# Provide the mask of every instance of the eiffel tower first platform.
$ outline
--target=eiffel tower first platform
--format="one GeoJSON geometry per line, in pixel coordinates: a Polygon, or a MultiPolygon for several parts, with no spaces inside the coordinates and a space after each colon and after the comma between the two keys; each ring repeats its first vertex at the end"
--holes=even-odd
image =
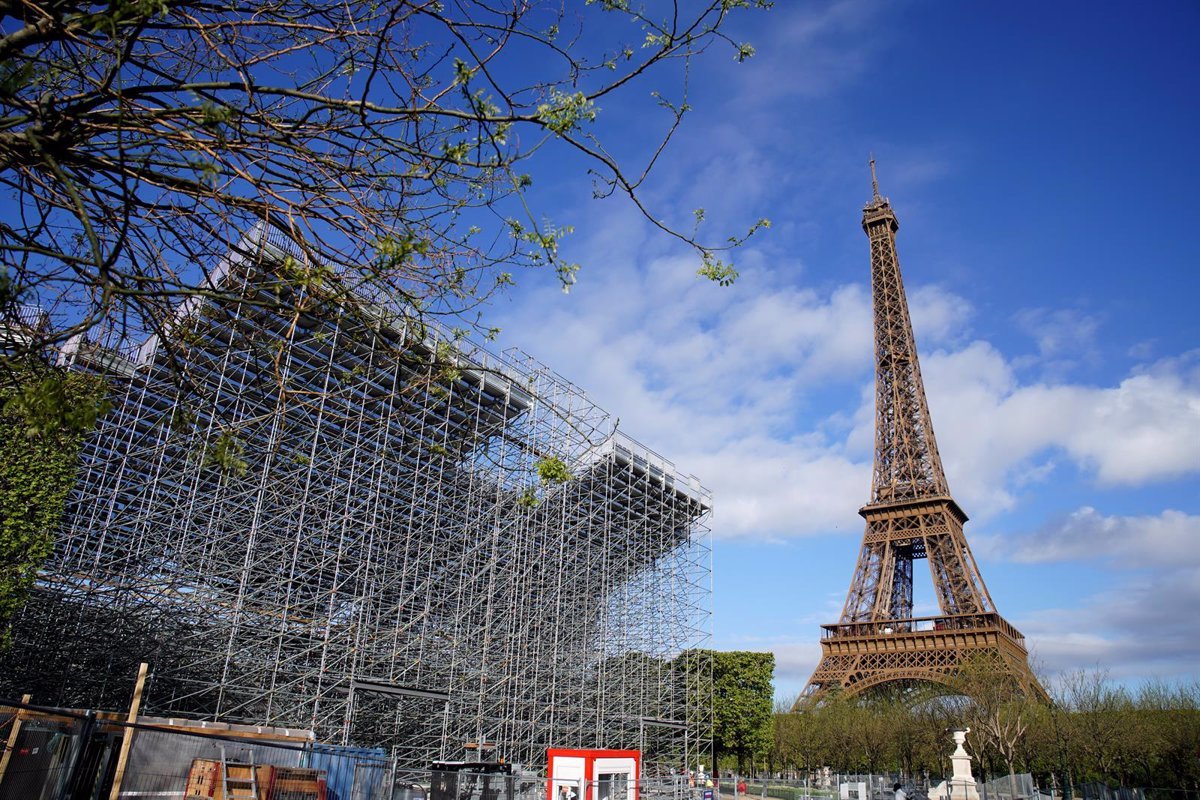
{"type": "Polygon", "coordinates": [[[925,683],[952,686],[956,675],[969,663],[1009,678],[1023,693],[1045,698],[1045,693],[1029,667],[1023,635],[998,613],[962,532],[967,517],[949,493],[930,418],[896,251],[898,220],[887,198],[880,196],[873,158],[871,162],[873,198],[864,208],[862,224],[870,242],[876,369],[876,416],[874,466],[870,502],[858,512],[867,521],[859,558],[839,623],[823,626],[821,659],[799,702],[811,701],[834,690],[851,697],[888,684],[909,687],[925,683]],[[935,617],[913,617],[914,560],[926,559],[941,612],[935,617]]]}

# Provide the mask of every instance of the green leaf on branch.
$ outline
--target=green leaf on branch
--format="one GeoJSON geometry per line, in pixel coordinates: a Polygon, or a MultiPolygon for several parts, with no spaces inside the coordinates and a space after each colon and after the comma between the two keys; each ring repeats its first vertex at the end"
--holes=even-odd
{"type": "Polygon", "coordinates": [[[376,255],[374,265],[379,272],[384,273],[409,264],[415,256],[426,256],[430,251],[432,244],[428,238],[419,236],[410,231],[405,231],[394,234],[390,234],[379,239],[374,244],[376,255]]]}
{"type": "Polygon", "coordinates": [[[582,122],[594,122],[597,112],[592,101],[582,92],[566,94],[554,89],[551,93],[549,101],[538,106],[537,111],[538,121],[551,131],[561,136],[578,128],[582,122]]]}
{"type": "Polygon", "coordinates": [[[574,478],[573,474],[562,460],[556,457],[547,457],[537,462],[536,469],[539,479],[543,485],[549,486],[566,482],[574,478]]]}
{"type": "Polygon", "coordinates": [[[96,377],[64,372],[54,368],[39,366],[31,369],[18,367],[16,373],[4,388],[3,399],[3,417],[22,427],[21,434],[26,439],[66,440],[92,430],[111,405],[104,395],[102,381],[96,377]]]}
{"type": "Polygon", "coordinates": [[[733,284],[740,275],[731,263],[723,261],[707,250],[703,255],[702,266],[697,270],[697,274],[714,282],[721,286],[728,286],[733,284]]]}
{"type": "Polygon", "coordinates": [[[464,85],[468,83],[474,75],[475,69],[468,66],[462,59],[455,58],[453,64],[455,76],[454,80],[455,84],[464,85]]]}
{"type": "Polygon", "coordinates": [[[201,106],[201,123],[203,127],[214,130],[218,128],[223,124],[227,124],[237,115],[234,109],[227,106],[205,101],[201,106]]]}
{"type": "Polygon", "coordinates": [[[439,341],[435,348],[435,355],[436,363],[439,369],[438,379],[444,381],[452,383],[459,380],[462,376],[462,372],[458,365],[458,351],[453,344],[445,341],[439,341]]]}
{"type": "Polygon", "coordinates": [[[555,260],[555,266],[556,274],[559,279],[561,287],[564,293],[569,293],[571,287],[576,283],[577,275],[581,268],[581,264],[570,262],[566,262],[555,260]]]}
{"type": "Polygon", "coordinates": [[[629,11],[629,4],[628,0],[586,0],[585,5],[600,5],[603,10],[608,11],[629,11]]]}
{"type": "Polygon", "coordinates": [[[225,430],[220,434],[209,449],[206,456],[206,465],[214,467],[227,474],[239,477],[246,475],[249,463],[241,457],[245,454],[245,446],[232,431],[225,430]]]}

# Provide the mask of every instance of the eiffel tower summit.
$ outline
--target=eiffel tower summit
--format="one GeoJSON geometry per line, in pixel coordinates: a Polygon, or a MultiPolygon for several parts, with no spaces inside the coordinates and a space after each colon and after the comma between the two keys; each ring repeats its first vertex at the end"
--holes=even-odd
{"type": "Polygon", "coordinates": [[[864,207],[862,225],[870,242],[876,371],[876,418],[873,477],[869,502],[859,512],[866,522],[861,550],[839,622],[822,626],[822,657],[801,699],[815,699],[834,690],[851,697],[889,684],[909,689],[925,683],[949,686],[967,663],[1010,677],[1022,692],[1044,698],[1044,691],[1031,671],[1022,634],[998,613],[962,531],[967,516],[951,496],[936,445],[896,251],[897,218],[888,199],[880,195],[872,157],[872,200],[864,207]],[[931,617],[913,617],[914,561],[926,559],[941,613],[931,617]]]}

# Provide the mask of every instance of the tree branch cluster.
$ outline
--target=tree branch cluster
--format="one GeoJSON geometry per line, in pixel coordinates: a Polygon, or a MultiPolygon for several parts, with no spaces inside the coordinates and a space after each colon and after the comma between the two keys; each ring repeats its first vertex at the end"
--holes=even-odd
{"type": "Polygon", "coordinates": [[[547,146],[566,147],[589,162],[603,193],[627,195],[654,224],[695,247],[705,265],[730,270],[716,255],[741,238],[710,244],[667,227],[642,204],[638,188],[687,110],[686,101],[667,103],[662,139],[641,168],[620,164],[596,134],[599,102],[674,63],[684,65],[714,43],[726,45],[739,61],[753,50],[728,38],[723,27],[733,11],[771,5],[765,0],[710,0],[695,4],[587,0],[562,4],[537,0],[273,0],[269,2],[8,0],[0,31],[0,186],[10,210],[0,220],[0,309],[10,313],[19,301],[46,306],[56,321],[34,346],[99,327],[123,337],[155,332],[181,297],[205,291],[204,272],[257,225],[279,232],[302,247],[308,260],[335,268],[352,291],[426,312],[464,314],[509,282],[514,268],[550,265],[568,286],[577,267],[561,258],[557,244],[569,228],[543,219],[528,201],[533,159],[547,146]]]}

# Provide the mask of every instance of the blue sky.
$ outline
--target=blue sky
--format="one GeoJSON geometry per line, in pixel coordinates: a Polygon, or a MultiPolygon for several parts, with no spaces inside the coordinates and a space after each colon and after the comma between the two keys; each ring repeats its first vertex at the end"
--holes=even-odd
{"type": "MultiPolygon", "coordinates": [[[[972,518],[965,529],[999,611],[1025,633],[1036,663],[1046,672],[1100,667],[1121,681],[1200,678],[1200,360],[1197,133],[1200,116],[1200,5],[1178,1],[1151,4],[859,2],[803,3],[784,0],[771,13],[742,16],[730,32],[758,49],[745,65],[716,50],[692,71],[690,102],[695,108],[645,193],[662,217],[681,222],[703,205],[714,233],[743,229],[763,215],[774,225],[739,253],[740,281],[725,289],[695,278],[695,260],[617,201],[593,201],[576,163],[544,161],[533,170],[540,197],[578,231],[563,247],[585,266],[574,291],[564,296],[549,275],[526,279],[490,312],[504,330],[501,346],[518,345],[582,387],[631,434],[699,478],[714,491],[714,646],[775,651],[778,696],[800,691],[819,655],[819,625],[838,619],[863,532],[857,510],[868,498],[873,419],[869,254],[859,215],[870,194],[868,152],[878,159],[880,184],[901,219],[898,243],[937,438],[953,495],[972,518]]],[[[640,104],[654,86],[648,81],[599,111],[598,128],[622,157],[637,160],[656,123],[640,104]]],[[[917,572],[917,613],[933,610],[933,594],[923,562],[917,572]]]]}

